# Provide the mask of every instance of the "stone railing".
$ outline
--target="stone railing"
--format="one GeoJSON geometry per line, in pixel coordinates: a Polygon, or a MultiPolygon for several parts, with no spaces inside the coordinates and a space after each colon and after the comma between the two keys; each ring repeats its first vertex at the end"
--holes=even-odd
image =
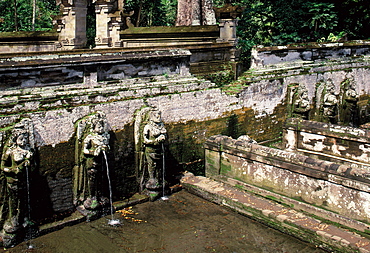
{"type": "Polygon", "coordinates": [[[236,140],[225,136],[217,135],[210,138],[205,142],[206,176],[211,177],[223,176],[237,179],[241,181],[293,199],[298,199],[304,202],[332,211],[349,218],[369,222],[370,218],[370,173],[353,167],[317,159],[287,151],[279,150],[240,140],[236,140]]]}
{"type": "Polygon", "coordinates": [[[346,42],[324,43],[318,43],[314,42],[298,44],[293,44],[285,46],[257,47],[252,50],[251,64],[251,68],[275,68],[280,67],[283,65],[296,65],[306,63],[311,63],[319,61],[335,60],[335,59],[339,60],[345,57],[356,57],[370,54],[370,41],[348,41],[346,42]]]}
{"type": "Polygon", "coordinates": [[[323,159],[329,159],[343,162],[354,165],[355,164],[366,169],[370,172],[370,130],[362,129],[346,126],[342,126],[293,118],[291,118],[286,121],[284,128],[284,142],[285,148],[289,151],[297,150],[311,155],[315,155],[323,159]]]}

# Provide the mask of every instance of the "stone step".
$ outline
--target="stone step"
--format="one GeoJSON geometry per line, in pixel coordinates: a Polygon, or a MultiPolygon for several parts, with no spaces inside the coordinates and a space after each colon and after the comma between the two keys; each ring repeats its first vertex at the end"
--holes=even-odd
{"type": "Polygon", "coordinates": [[[187,173],[184,176],[181,181],[182,186],[189,191],[211,201],[228,207],[251,218],[305,241],[312,243],[317,246],[333,252],[355,252],[370,253],[370,236],[362,236],[360,232],[357,232],[353,229],[330,222],[326,222],[299,210],[293,208],[287,205],[283,205],[277,201],[272,197],[268,198],[264,198],[244,189],[241,185],[234,187],[228,184],[208,178],[187,173]]]}

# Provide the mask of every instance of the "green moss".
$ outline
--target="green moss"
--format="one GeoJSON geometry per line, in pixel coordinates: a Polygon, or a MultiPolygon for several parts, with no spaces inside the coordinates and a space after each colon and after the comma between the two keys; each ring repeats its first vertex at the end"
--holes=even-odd
{"type": "Polygon", "coordinates": [[[220,173],[222,174],[226,174],[231,171],[232,171],[232,166],[230,165],[221,164],[221,166],[220,173]]]}
{"type": "Polygon", "coordinates": [[[234,186],[234,187],[240,190],[244,190],[244,186],[237,184],[235,185],[234,186]]]}

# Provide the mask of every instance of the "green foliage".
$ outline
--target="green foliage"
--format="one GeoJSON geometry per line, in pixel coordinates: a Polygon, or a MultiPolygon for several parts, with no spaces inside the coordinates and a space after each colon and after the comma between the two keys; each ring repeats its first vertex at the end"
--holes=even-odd
{"type": "Polygon", "coordinates": [[[229,84],[234,81],[234,74],[232,70],[225,70],[223,71],[219,71],[215,73],[213,73],[209,74],[203,77],[208,80],[209,80],[214,83],[219,87],[222,87],[229,84]]]}
{"type": "Polygon", "coordinates": [[[90,3],[87,7],[86,26],[87,45],[87,47],[94,48],[96,45],[95,41],[96,33],[96,18],[95,7],[95,3],[90,3]]]}
{"type": "Polygon", "coordinates": [[[334,4],[326,3],[307,2],[303,4],[303,8],[307,9],[308,13],[309,19],[304,25],[310,28],[313,33],[314,37],[320,37],[324,35],[329,31],[334,30],[338,23],[337,18],[337,14],[333,11],[334,7],[334,4]]]}
{"type": "Polygon", "coordinates": [[[174,25],[176,20],[177,0],[131,0],[127,0],[125,3],[125,12],[128,13],[134,9],[134,14],[132,18],[132,22],[135,26],[139,26],[143,27],[148,26],[169,26],[174,25]]]}
{"type": "Polygon", "coordinates": [[[334,33],[330,33],[327,38],[323,37],[322,38],[317,41],[321,43],[324,42],[335,42],[339,41],[342,37],[346,35],[346,34],[348,34],[343,31],[335,35],[334,33]]]}
{"type": "MultiPolygon", "coordinates": [[[[32,1],[28,0],[0,0],[0,32],[27,31],[32,31],[32,1]]],[[[56,5],[55,1],[43,0],[38,0],[36,3],[36,10],[35,31],[44,31],[52,29],[52,16],[58,14],[59,10],[56,5]]]]}
{"type": "MultiPolygon", "coordinates": [[[[249,0],[233,0],[233,4],[245,7],[244,13],[239,21],[239,25],[237,29],[237,34],[240,39],[239,44],[242,50],[241,59],[249,63],[250,56],[250,49],[254,46],[258,45],[269,46],[312,41],[337,41],[342,38],[355,39],[366,39],[370,38],[370,6],[367,0],[313,0],[309,1],[301,0],[259,0],[255,1],[249,0]]],[[[217,0],[216,5],[223,5],[223,0],[217,0]]]]}

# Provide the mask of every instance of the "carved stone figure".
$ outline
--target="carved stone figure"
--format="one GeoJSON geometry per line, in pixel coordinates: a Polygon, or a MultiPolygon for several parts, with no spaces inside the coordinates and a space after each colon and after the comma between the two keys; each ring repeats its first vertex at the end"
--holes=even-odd
{"type": "Polygon", "coordinates": [[[141,192],[145,187],[149,192],[149,196],[154,200],[165,182],[161,182],[161,173],[162,173],[164,145],[163,144],[166,139],[167,132],[161,119],[161,114],[157,109],[150,107],[145,107],[138,114],[135,124],[135,138],[138,154],[138,178],[140,178],[140,188],[141,192]]]}
{"type": "Polygon", "coordinates": [[[107,130],[107,122],[104,114],[100,112],[80,120],[77,124],[76,155],[76,162],[73,173],[74,182],[73,183],[74,204],[84,215],[84,210],[94,210],[108,203],[108,198],[104,196],[103,183],[105,163],[106,156],[105,152],[109,149],[109,134],[107,130]]]}
{"type": "Polygon", "coordinates": [[[335,88],[333,82],[329,79],[326,84],[326,87],[322,103],[322,121],[328,123],[333,123],[333,124],[337,123],[338,111],[338,101],[337,97],[335,93],[335,88]]]}
{"type": "Polygon", "coordinates": [[[353,79],[347,79],[342,82],[342,86],[340,112],[340,120],[342,125],[356,126],[358,122],[357,123],[356,117],[357,119],[357,103],[359,99],[359,95],[356,91],[356,87],[355,83],[353,79]]]}
{"type": "Polygon", "coordinates": [[[256,141],[249,136],[247,135],[242,135],[238,137],[237,140],[246,141],[244,142],[250,143],[257,144],[257,141],[256,141]]]}
{"type": "Polygon", "coordinates": [[[34,148],[33,126],[29,119],[24,119],[14,127],[8,140],[3,150],[1,160],[1,202],[0,213],[2,228],[1,234],[4,246],[7,247],[13,246],[16,242],[20,240],[19,236],[24,228],[30,224],[29,219],[30,215],[28,206],[29,196],[29,178],[28,176],[33,166],[34,148]]]}
{"type": "Polygon", "coordinates": [[[308,120],[309,116],[310,108],[310,101],[309,101],[307,88],[303,85],[300,84],[296,89],[296,90],[293,95],[292,102],[293,110],[293,116],[308,120]]]}

